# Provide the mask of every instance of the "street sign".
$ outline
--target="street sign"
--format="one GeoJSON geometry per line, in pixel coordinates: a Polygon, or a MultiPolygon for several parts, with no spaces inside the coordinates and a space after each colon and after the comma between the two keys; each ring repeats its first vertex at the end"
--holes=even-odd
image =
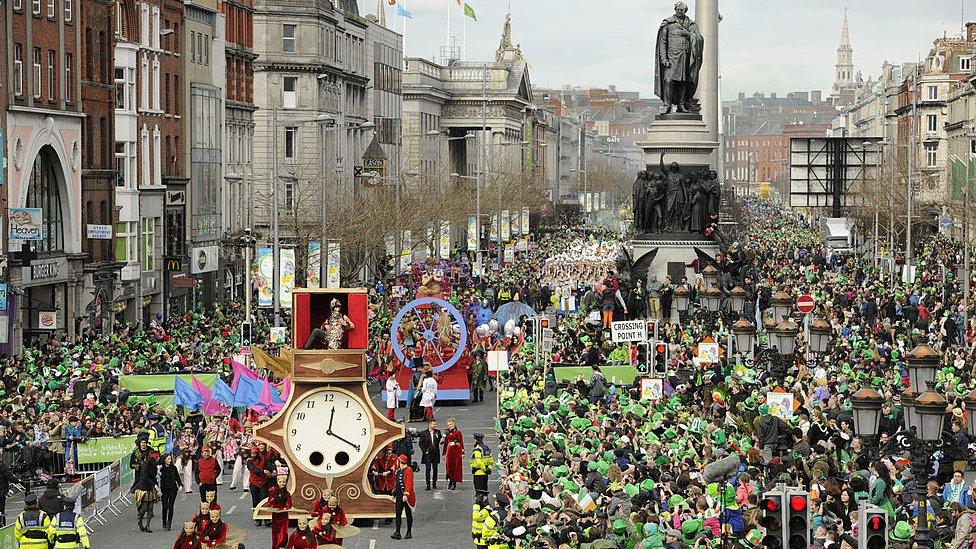
{"type": "Polygon", "coordinates": [[[252,326],[250,322],[244,322],[241,326],[241,354],[247,355],[251,355],[252,335],[252,326]]]}
{"type": "Polygon", "coordinates": [[[612,341],[616,343],[640,341],[647,341],[647,323],[643,320],[635,320],[633,321],[621,321],[612,323],[611,328],[612,341]]]}
{"type": "Polygon", "coordinates": [[[543,327],[541,330],[542,334],[541,340],[542,346],[542,351],[545,353],[551,353],[553,349],[554,345],[554,330],[550,328],[543,327]]]}
{"type": "Polygon", "coordinates": [[[808,314],[814,311],[815,306],[815,302],[813,297],[809,294],[805,294],[798,297],[796,301],[796,307],[798,311],[804,314],[808,314]]]}

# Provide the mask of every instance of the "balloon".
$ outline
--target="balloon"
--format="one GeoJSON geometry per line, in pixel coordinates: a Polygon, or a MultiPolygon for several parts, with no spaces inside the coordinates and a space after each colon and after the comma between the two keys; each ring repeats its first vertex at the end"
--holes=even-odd
{"type": "Polygon", "coordinates": [[[504,326],[504,334],[510,337],[514,333],[515,325],[515,319],[509,319],[504,326]]]}
{"type": "Polygon", "coordinates": [[[514,336],[518,336],[521,335],[522,331],[521,327],[516,326],[515,328],[514,326],[513,334],[514,336]]]}
{"type": "Polygon", "coordinates": [[[488,324],[482,324],[476,328],[476,333],[481,337],[483,337],[489,334],[491,330],[488,324]]]}
{"type": "Polygon", "coordinates": [[[497,319],[492,319],[488,324],[489,327],[492,332],[497,332],[499,327],[499,323],[498,323],[497,319]]]}

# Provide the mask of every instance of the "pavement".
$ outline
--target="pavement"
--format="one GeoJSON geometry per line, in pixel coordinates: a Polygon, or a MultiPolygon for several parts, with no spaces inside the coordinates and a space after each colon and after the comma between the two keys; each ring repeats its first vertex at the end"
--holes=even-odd
{"type": "MultiPolygon", "coordinates": [[[[381,521],[357,521],[355,525],[362,529],[358,536],[343,540],[343,547],[354,549],[426,549],[430,547],[459,548],[473,547],[470,531],[471,506],[474,495],[472,480],[468,463],[474,432],[486,434],[485,441],[497,456],[498,436],[494,429],[497,392],[488,392],[484,403],[439,406],[435,408],[435,416],[442,430],[448,418],[455,417],[463,434],[466,449],[463,481],[454,492],[447,490],[425,491],[423,465],[414,478],[418,504],[414,511],[413,539],[396,541],[389,538],[394,530],[393,524],[386,525],[381,521]]],[[[122,513],[116,517],[110,512],[105,513],[108,522],[106,526],[90,520],[93,532],[90,537],[94,549],[108,548],[171,549],[182,524],[195,513],[199,500],[198,492],[178,496],[175,508],[173,532],[162,531],[160,505],[156,505],[151,534],[140,532],[137,525],[135,507],[122,508],[122,513]]],[[[223,517],[226,522],[242,529],[246,534],[244,544],[247,549],[256,548],[266,549],[270,547],[270,528],[256,527],[251,519],[250,496],[248,492],[230,491],[223,485],[218,487],[218,500],[223,508],[223,517]]],[[[447,488],[442,462],[439,472],[441,479],[438,483],[439,488],[447,488]]],[[[372,400],[379,410],[385,411],[385,405],[375,393],[372,400]]],[[[409,425],[420,430],[426,427],[425,423],[416,422],[409,425]]],[[[415,456],[419,463],[419,449],[415,444],[415,456]]],[[[401,408],[400,413],[405,414],[407,410],[401,408]]],[[[225,472],[225,482],[229,480],[225,472]]]]}

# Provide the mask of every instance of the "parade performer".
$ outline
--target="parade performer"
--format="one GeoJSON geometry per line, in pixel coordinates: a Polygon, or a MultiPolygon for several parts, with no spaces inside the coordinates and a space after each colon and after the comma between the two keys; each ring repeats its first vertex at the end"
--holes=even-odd
{"type": "Polygon", "coordinates": [[[331,543],[342,546],[342,539],[339,535],[342,527],[347,526],[349,522],[344,511],[340,505],[338,498],[334,493],[329,490],[325,490],[313,506],[313,516],[317,515],[326,514],[331,515],[331,524],[337,535],[331,543]]]}
{"type": "Polygon", "coordinates": [[[197,534],[195,523],[191,521],[185,523],[174,544],[173,549],[201,549],[203,546],[198,533],[197,534]]]}
{"type": "Polygon", "coordinates": [[[343,347],[345,334],[349,331],[356,329],[355,325],[346,315],[341,312],[341,303],[337,298],[333,298],[330,303],[330,314],[322,323],[320,327],[313,330],[303,348],[304,349],[339,349],[343,347]]]}
{"type": "Polygon", "coordinates": [[[297,520],[297,526],[295,531],[290,535],[286,549],[317,549],[318,545],[315,534],[309,524],[310,517],[306,516],[300,516],[297,520]]]}
{"type": "Polygon", "coordinates": [[[395,500],[396,517],[395,522],[395,532],[391,535],[391,539],[411,539],[413,519],[412,514],[412,508],[416,506],[416,495],[413,488],[414,482],[413,471],[408,464],[406,455],[401,455],[396,463],[395,485],[393,493],[395,500]],[[402,515],[406,512],[407,526],[405,535],[401,536],[402,515]]]}
{"type": "Polygon", "coordinates": [[[293,504],[291,495],[286,488],[288,475],[279,473],[276,479],[276,485],[269,488],[268,495],[268,506],[275,510],[272,513],[271,526],[272,530],[271,535],[271,545],[272,549],[279,549],[287,543],[288,535],[289,514],[288,510],[292,508],[293,504]]]}
{"type": "Polygon", "coordinates": [[[221,518],[221,511],[216,509],[211,509],[209,513],[210,518],[203,530],[199,532],[203,546],[209,548],[217,547],[224,543],[227,539],[228,533],[228,526],[221,518]]]}
{"type": "Polygon", "coordinates": [[[442,454],[445,458],[446,480],[447,478],[449,490],[455,490],[457,486],[462,480],[462,461],[464,446],[462,433],[457,427],[457,423],[455,418],[450,418],[447,422],[447,432],[444,438],[442,454]]]}

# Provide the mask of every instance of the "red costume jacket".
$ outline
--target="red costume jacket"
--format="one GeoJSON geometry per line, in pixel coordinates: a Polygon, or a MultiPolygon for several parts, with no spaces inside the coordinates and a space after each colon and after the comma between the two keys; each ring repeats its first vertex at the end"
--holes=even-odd
{"type": "Polygon", "coordinates": [[[403,478],[404,498],[410,507],[412,508],[416,507],[416,493],[414,490],[414,473],[411,467],[405,465],[401,470],[394,473],[394,481],[395,483],[397,474],[401,472],[403,473],[403,478]]]}
{"type": "Polygon", "coordinates": [[[341,505],[333,509],[328,506],[327,502],[321,498],[314,503],[312,515],[317,517],[324,512],[329,513],[333,516],[332,523],[338,526],[345,526],[349,524],[341,505]]]}
{"type": "Polygon", "coordinates": [[[462,482],[462,462],[464,450],[463,435],[459,430],[455,429],[444,436],[443,443],[443,454],[445,457],[445,466],[447,479],[452,482],[462,482]]]}
{"type": "Polygon", "coordinates": [[[290,536],[286,549],[317,549],[318,545],[313,531],[310,528],[303,531],[296,529],[290,536]]]}
{"type": "Polygon", "coordinates": [[[220,520],[215,521],[217,522],[211,522],[204,530],[201,534],[202,542],[205,547],[215,547],[225,542],[227,537],[228,529],[227,524],[220,520]]]}
{"type": "Polygon", "coordinates": [[[172,549],[200,549],[202,546],[198,536],[195,532],[189,535],[187,535],[181,531],[172,549]]]}

